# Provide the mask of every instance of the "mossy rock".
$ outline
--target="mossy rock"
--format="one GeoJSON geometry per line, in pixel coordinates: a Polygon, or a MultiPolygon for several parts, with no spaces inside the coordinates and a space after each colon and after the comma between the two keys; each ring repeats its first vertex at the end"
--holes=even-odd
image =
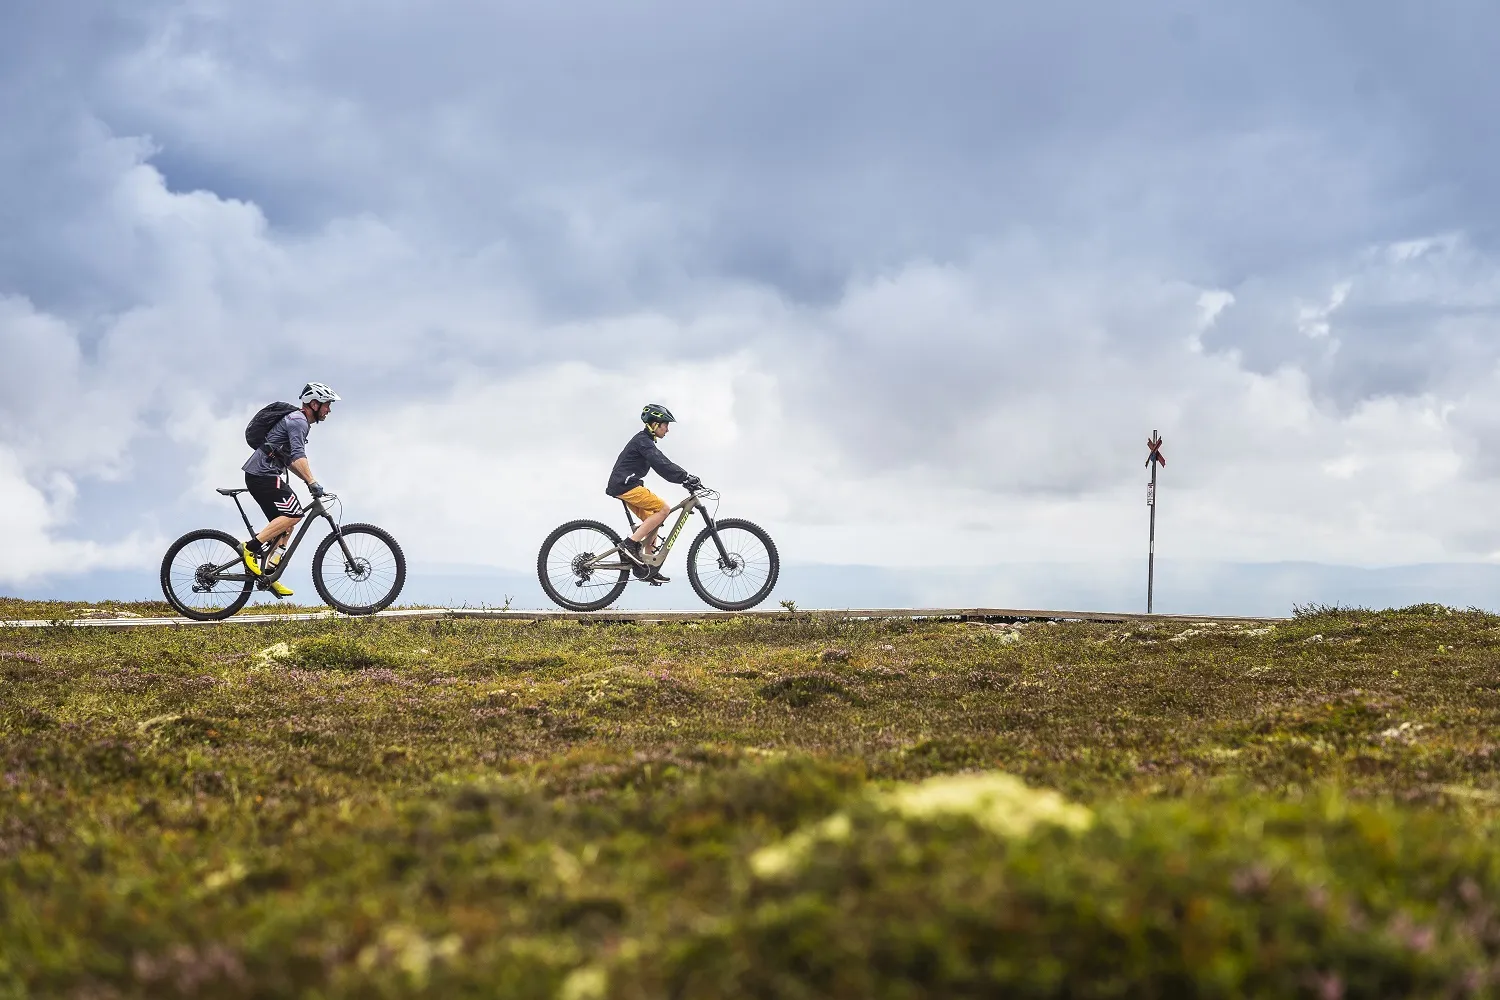
{"type": "Polygon", "coordinates": [[[303,640],[295,646],[292,657],[299,666],[313,670],[359,670],[390,666],[398,662],[395,658],[354,638],[338,635],[324,635],[303,640]]]}
{"type": "Polygon", "coordinates": [[[678,939],[663,934],[660,946],[612,975],[612,996],[907,998],[1011,996],[1026,997],[1457,996],[1482,994],[1494,986],[1495,921],[1489,904],[1500,884],[1481,835],[1446,817],[1412,815],[1330,799],[1304,804],[1227,801],[1215,810],[1180,804],[1121,804],[1089,818],[1050,798],[1034,823],[1006,826],[1025,803],[994,800],[968,817],[960,807],[904,814],[889,795],[872,795],[754,855],[753,873],[724,917],[678,939]]]}
{"type": "Polygon", "coordinates": [[[828,695],[848,701],[855,701],[855,697],[846,685],[838,679],[826,673],[814,672],[781,678],[763,685],[759,690],[761,697],[773,701],[780,701],[794,707],[804,707],[814,704],[828,695]]]}

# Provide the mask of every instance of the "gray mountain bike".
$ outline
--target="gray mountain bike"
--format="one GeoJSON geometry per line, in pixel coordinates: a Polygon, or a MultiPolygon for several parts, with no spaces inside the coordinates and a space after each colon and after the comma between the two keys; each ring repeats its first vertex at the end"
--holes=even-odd
{"type": "MultiPolygon", "coordinates": [[[[779,574],[779,554],[770,536],[754,523],[736,518],[716,519],[706,504],[719,501],[719,493],[699,486],[671,511],[680,512],[670,531],[646,561],[644,584],[661,585],[657,575],[692,512],[700,513],[706,525],[691,543],[687,558],[687,576],[697,596],[713,607],[728,611],[746,610],[759,604],[772,592],[779,574]]],[[[548,597],[563,608],[576,611],[602,610],[619,598],[635,573],[635,563],[620,552],[621,536],[603,522],[578,519],[559,526],[544,541],[537,560],[538,578],[548,597]]],[[[627,505],[623,504],[631,533],[638,527],[627,505]]]]}
{"type": "MultiPolygon", "coordinates": [[[[172,544],[163,559],[160,580],[165,597],[178,612],[193,620],[220,620],[232,616],[248,602],[255,588],[266,590],[285,573],[292,556],[314,522],[325,519],[332,531],[318,546],[313,556],[312,577],[317,592],[329,606],[347,615],[370,615],[390,605],[403,587],[406,569],[404,555],[395,538],[377,526],[360,523],[341,524],[329,509],[338,497],[327,494],[312,500],[279,562],[265,567],[259,578],[249,572],[242,559],[239,538],[215,529],[202,529],[187,533],[172,544]]],[[[233,498],[248,532],[255,533],[238,495],[248,492],[244,488],[217,489],[218,494],[233,498]]]]}

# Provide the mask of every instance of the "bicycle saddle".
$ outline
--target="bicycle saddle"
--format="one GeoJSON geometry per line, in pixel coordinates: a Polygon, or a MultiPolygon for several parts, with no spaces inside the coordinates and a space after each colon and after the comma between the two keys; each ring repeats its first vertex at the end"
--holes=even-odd
{"type": "Polygon", "coordinates": [[[219,488],[215,491],[223,496],[230,497],[249,491],[245,488],[219,488]]]}

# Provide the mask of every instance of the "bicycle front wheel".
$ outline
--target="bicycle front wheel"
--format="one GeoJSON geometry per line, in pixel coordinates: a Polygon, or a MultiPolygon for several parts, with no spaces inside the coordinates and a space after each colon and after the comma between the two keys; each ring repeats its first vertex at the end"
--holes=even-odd
{"type": "Polygon", "coordinates": [[[161,565],[160,580],[165,599],[181,614],[193,620],[204,621],[220,620],[232,616],[249,601],[253,584],[242,561],[239,540],[224,532],[212,529],[201,529],[182,536],[169,547],[161,565]],[[224,575],[238,576],[240,579],[223,579],[224,575]]]}
{"type": "Polygon", "coordinates": [[[539,552],[537,566],[539,580],[548,597],[562,608],[580,612],[600,610],[612,604],[623,592],[629,580],[629,570],[623,567],[623,558],[617,554],[609,559],[618,569],[595,567],[622,542],[620,536],[604,523],[590,520],[568,522],[554,530],[544,542],[539,552]]]}
{"type": "Polygon", "coordinates": [[[771,593],[779,575],[779,554],[770,536],[759,526],[743,519],[726,519],[716,522],[717,531],[724,548],[723,555],[713,541],[713,532],[707,527],[696,537],[688,553],[687,564],[689,581],[698,596],[713,607],[728,611],[746,610],[759,604],[771,593]]]}
{"type": "Polygon", "coordinates": [[[331,533],[319,544],[312,562],[313,582],[318,593],[329,606],[347,615],[368,615],[384,609],[395,599],[403,587],[406,569],[403,551],[393,537],[381,528],[369,524],[353,523],[342,526],[337,534],[331,533]]]}

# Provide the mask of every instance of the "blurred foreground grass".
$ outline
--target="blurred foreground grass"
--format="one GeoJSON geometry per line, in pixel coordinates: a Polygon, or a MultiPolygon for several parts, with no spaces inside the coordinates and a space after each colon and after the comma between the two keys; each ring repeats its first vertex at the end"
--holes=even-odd
{"type": "MultiPolygon", "coordinates": [[[[1421,606],[1400,612],[1315,611],[1277,627],[834,623],[795,618],[662,626],[349,620],[168,630],[0,629],[0,997],[456,997],[1449,996],[1494,993],[1500,952],[1500,848],[1494,835],[1500,792],[1500,618],[1421,606]]],[[[27,617],[17,602],[0,600],[0,618],[27,617]]]]}

